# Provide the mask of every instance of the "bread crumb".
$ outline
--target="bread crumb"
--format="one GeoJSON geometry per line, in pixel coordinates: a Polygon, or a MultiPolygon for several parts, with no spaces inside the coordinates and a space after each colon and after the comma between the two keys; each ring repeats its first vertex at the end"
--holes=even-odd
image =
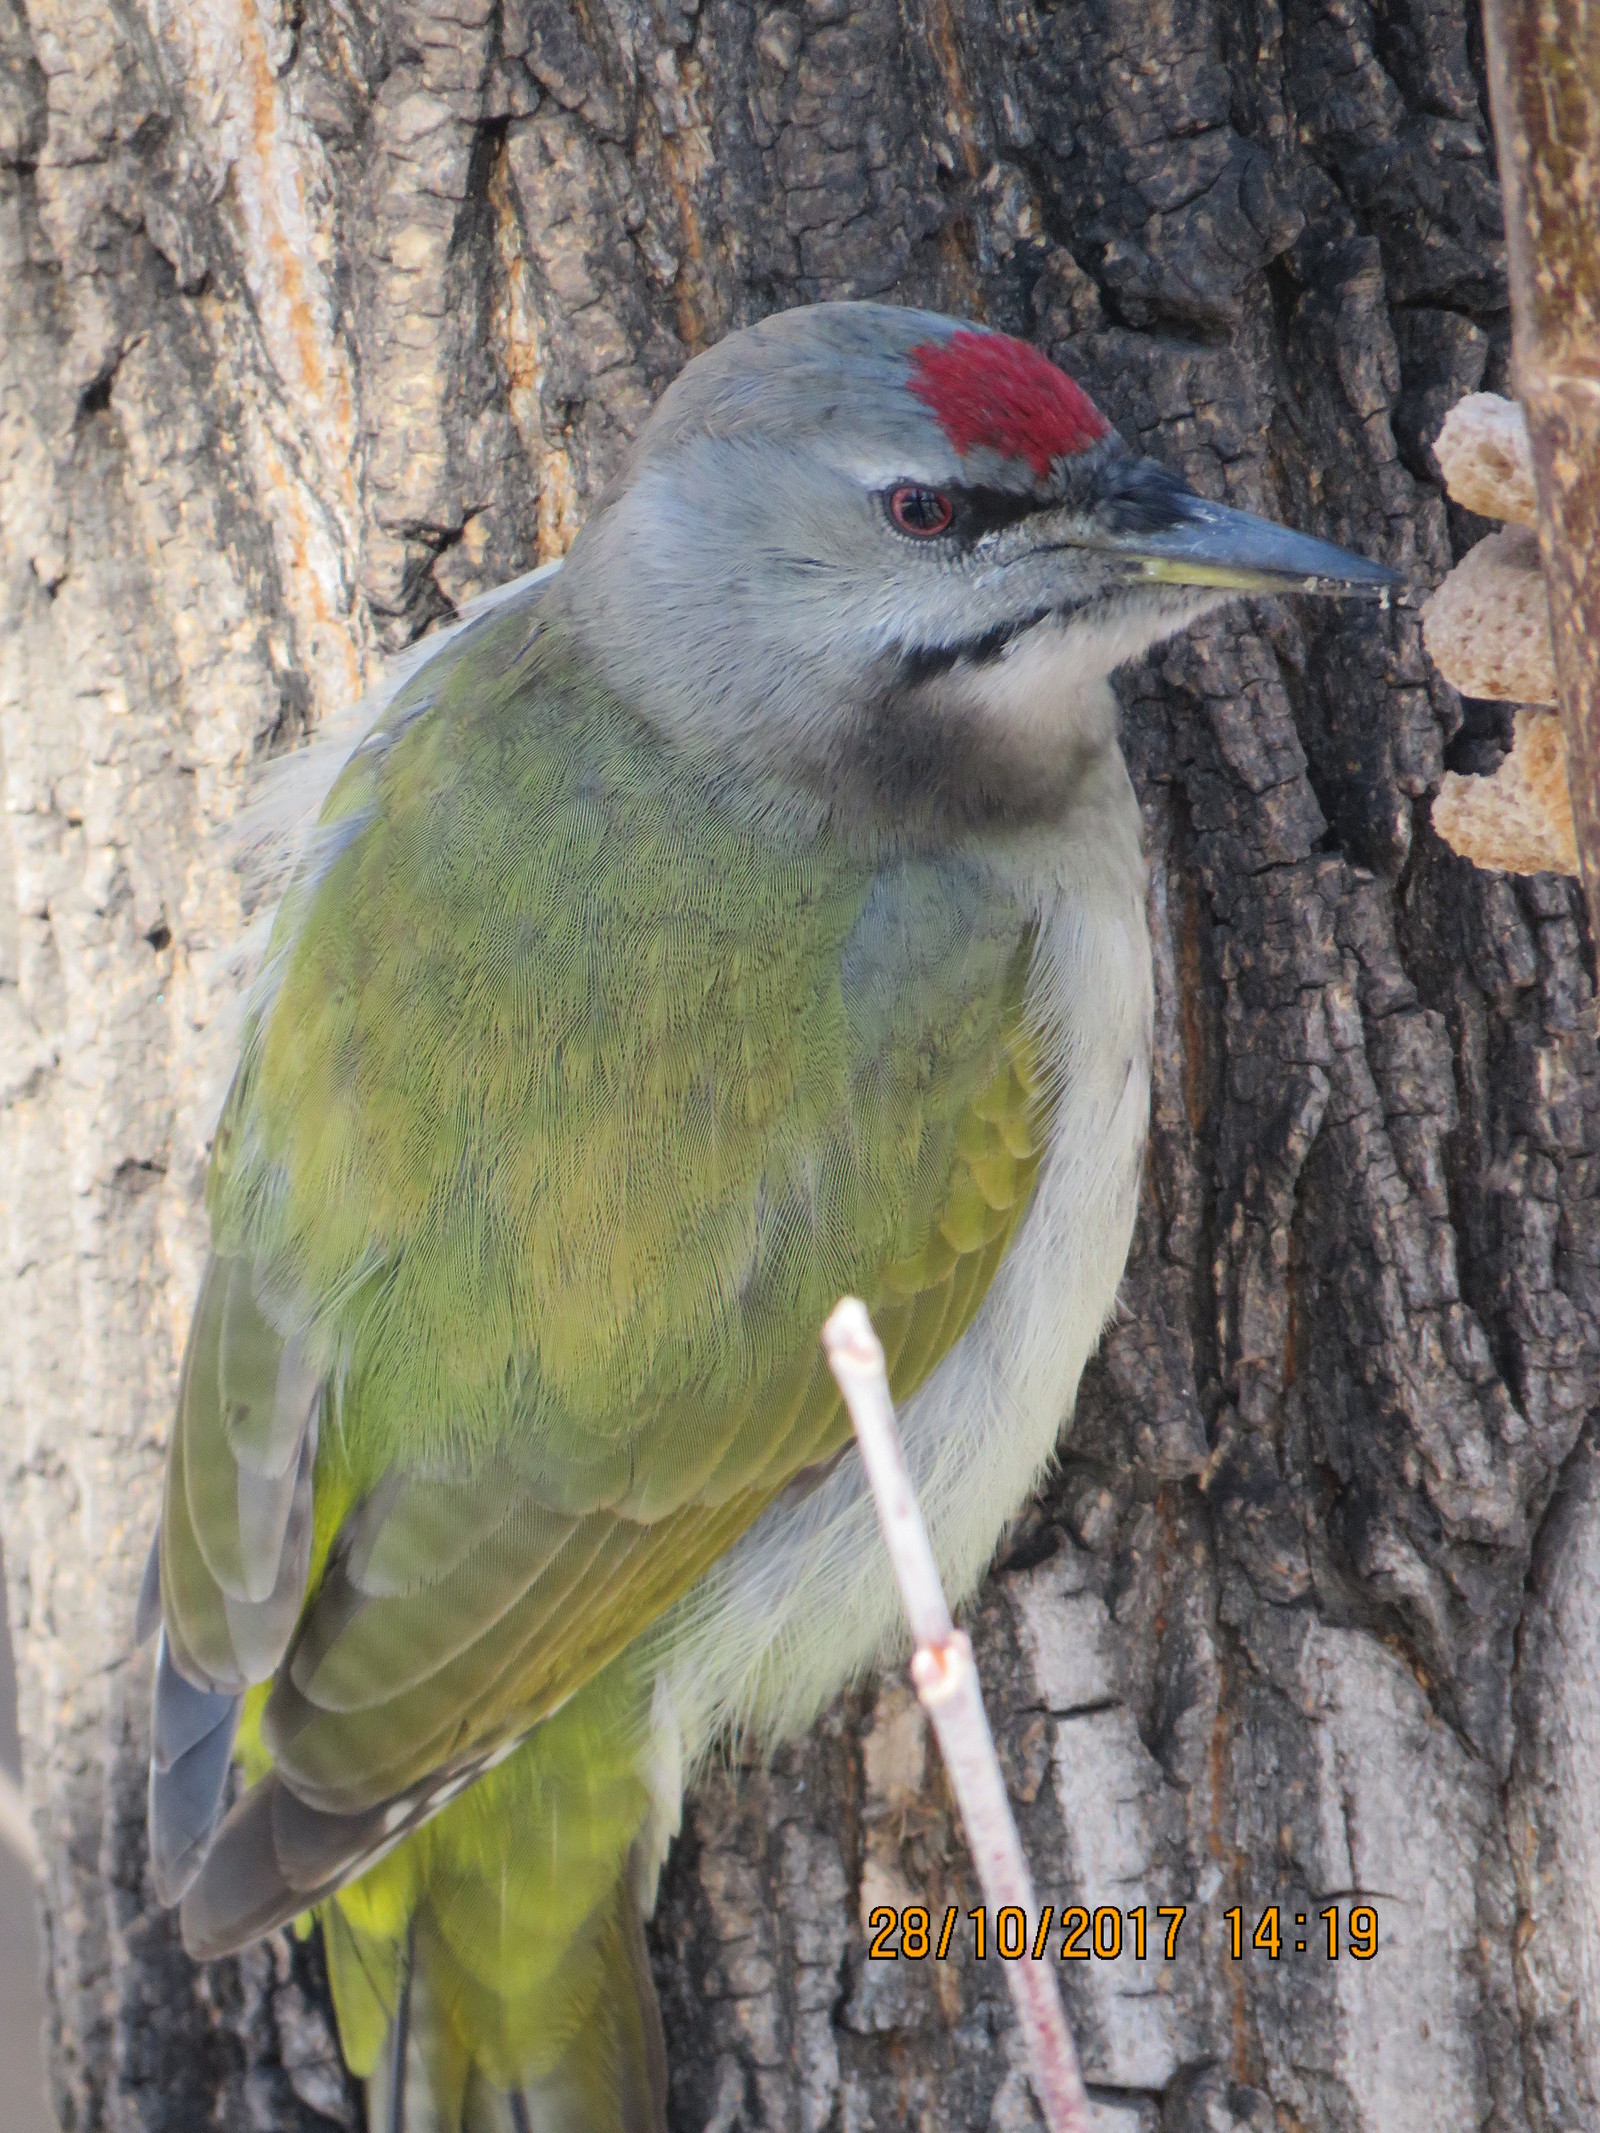
{"type": "Polygon", "coordinates": [[[1446,773],[1432,809],[1432,824],[1450,848],[1479,867],[1515,874],[1553,873],[1577,876],[1579,867],[1568,781],[1566,744],[1558,716],[1551,711],[1522,708],[1515,713],[1513,749],[1491,778],[1446,773]]]}
{"type": "Polygon", "coordinates": [[[1449,494],[1464,509],[1533,529],[1537,522],[1534,468],[1522,406],[1497,395],[1482,393],[1466,397],[1447,413],[1433,448],[1449,494]]]}
{"type": "Polygon", "coordinates": [[[1423,640],[1440,673],[1465,696],[1549,705],[1556,700],[1553,649],[1547,598],[1536,537],[1519,526],[1491,535],[1472,548],[1423,607],[1423,640]]]}

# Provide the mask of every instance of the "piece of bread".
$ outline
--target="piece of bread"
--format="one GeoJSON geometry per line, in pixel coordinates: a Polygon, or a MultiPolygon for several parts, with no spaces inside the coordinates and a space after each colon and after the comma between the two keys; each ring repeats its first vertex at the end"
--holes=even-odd
{"type": "Polygon", "coordinates": [[[1424,645],[1444,677],[1465,695],[1516,702],[1513,749],[1491,778],[1446,773],[1432,808],[1433,826],[1450,847],[1479,867],[1516,874],[1579,873],[1564,734],[1554,711],[1532,708],[1555,703],[1553,641],[1537,539],[1534,469],[1521,406],[1494,395],[1476,393],[1449,410],[1433,447],[1451,498],[1472,511],[1512,523],[1472,548],[1423,607],[1424,645]]]}
{"type": "Polygon", "coordinates": [[[1537,524],[1534,468],[1524,415],[1519,404],[1493,394],[1478,393],[1461,400],[1447,413],[1433,448],[1451,498],[1474,513],[1531,528],[1537,524]]]}
{"type": "Polygon", "coordinates": [[[1453,850],[1479,867],[1516,874],[1553,873],[1577,875],[1579,868],[1567,774],[1566,746],[1559,719],[1554,712],[1523,708],[1515,712],[1513,749],[1491,778],[1446,773],[1432,808],[1433,826],[1453,850]]]}
{"type": "Polygon", "coordinates": [[[1491,535],[1473,547],[1425,604],[1422,617],[1424,643],[1441,674],[1466,696],[1548,705],[1555,701],[1553,650],[1547,598],[1535,535],[1519,526],[1491,535]]]}

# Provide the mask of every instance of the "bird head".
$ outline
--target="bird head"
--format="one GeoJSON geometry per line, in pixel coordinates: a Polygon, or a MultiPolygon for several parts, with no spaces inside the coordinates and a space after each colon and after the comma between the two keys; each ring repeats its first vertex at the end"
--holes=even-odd
{"type": "Polygon", "coordinates": [[[1096,754],[1115,744],[1109,673],[1223,601],[1247,592],[1379,592],[1396,582],[1388,568],[1197,495],[1159,463],[1132,453],[1080,387],[1029,343],[933,314],[867,303],[832,303],[777,313],[691,361],[663,397],[572,549],[557,596],[619,695],[715,766],[844,817],[933,838],[1061,814],[1096,754]]]}

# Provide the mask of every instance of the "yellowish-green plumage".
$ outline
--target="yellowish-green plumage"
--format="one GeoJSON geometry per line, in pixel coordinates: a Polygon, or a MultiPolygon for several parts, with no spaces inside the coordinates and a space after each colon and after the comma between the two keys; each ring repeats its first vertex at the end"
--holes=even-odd
{"type": "Polygon", "coordinates": [[[487,2085],[589,2093],[589,2127],[621,2060],[641,2050],[605,1981],[638,1959],[624,1877],[647,1802],[639,1765],[652,1686],[639,1638],[777,1495],[832,1458],[848,1436],[817,1333],[841,1293],[869,1301],[904,1399],[971,1321],[1028,1198],[1049,1108],[1023,1006],[1032,923],[974,860],[875,853],[717,781],[601,691],[561,632],[517,607],[475,625],[411,683],[333,789],[324,854],[288,897],[273,940],[271,992],[255,1015],[217,1139],[208,1195],[216,1256],[191,1341],[162,1529],[163,1600],[172,1648],[217,1681],[275,1678],[252,1696],[240,1752],[318,1810],[351,1817],[524,1743],[323,1906],[342,2038],[356,2072],[379,2069],[408,1943],[427,1991],[417,2013],[445,2123],[474,2123],[487,2085]],[[285,1657],[273,1605],[232,1601],[250,1539],[237,1476],[249,1458],[284,1355],[325,1381],[307,1595],[285,1657]]]}
{"type": "Polygon", "coordinates": [[[638,1918],[685,1772],[721,1722],[796,1723],[889,1633],[893,1600],[817,1332],[842,1292],[868,1301],[906,1401],[909,1454],[945,1574],[965,1590],[1043,1461],[1114,1294],[1132,1230],[1149,1086],[1153,1002],[1136,797],[1117,750],[1111,670],[1243,585],[1389,585],[1392,573],[1202,499],[1122,446],[1076,386],[1023,343],[895,306],[827,304],[774,315],[688,363],[619,465],[554,585],[519,584],[418,666],[342,770],[283,908],[216,1146],[209,1200],[214,1242],[186,1354],[146,1626],[163,1623],[152,1701],[150,1873],[197,1956],[226,1952],[302,1911],[321,1910],[344,2039],[383,2133],[664,2133],[663,2067],[638,1918]],[[257,1782],[217,1821],[245,1699],[242,1751],[257,1782]]]}

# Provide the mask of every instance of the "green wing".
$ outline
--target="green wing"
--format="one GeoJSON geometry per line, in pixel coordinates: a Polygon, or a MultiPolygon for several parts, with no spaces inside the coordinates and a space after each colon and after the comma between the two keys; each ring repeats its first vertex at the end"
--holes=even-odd
{"type": "MultiPolygon", "coordinates": [[[[974,867],[914,858],[881,865],[718,789],[603,693],[557,630],[504,611],[476,626],[414,680],[334,788],[318,853],[279,917],[270,998],[255,1017],[218,1137],[209,1193],[216,1258],[192,1337],[164,1516],[162,1595],[169,1639],[195,1677],[219,1688],[275,1674],[261,1729],[281,1779],[308,1814],[360,1821],[409,1796],[418,1809],[571,1696],[687,1588],[781,1490],[838,1452],[848,1429],[819,1353],[818,1328],[841,1293],[861,1293],[876,1315],[904,1398],[970,1321],[1026,1202],[1044,1130],[1022,997],[1032,942],[1027,916],[974,867]],[[253,1329],[258,1414],[325,1380],[308,1573],[258,1542],[243,1600],[227,1581],[253,1544],[237,1397],[227,1395],[229,1303],[253,1329]],[[309,1595],[288,1632],[281,1585],[299,1571],[309,1595]]],[[[277,1481],[255,1491],[279,1519],[289,1423],[255,1423],[277,1481]]],[[[301,1897],[326,1883],[332,1837],[307,1824],[301,1897]]]]}

